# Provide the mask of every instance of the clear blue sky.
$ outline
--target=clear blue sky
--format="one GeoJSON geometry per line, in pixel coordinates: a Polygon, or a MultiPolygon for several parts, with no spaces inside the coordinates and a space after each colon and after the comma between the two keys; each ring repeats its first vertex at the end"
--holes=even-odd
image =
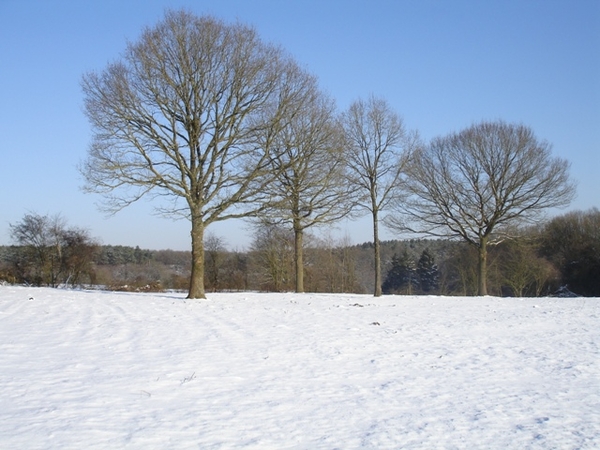
{"type": "MultiPolygon", "coordinates": [[[[82,180],[75,166],[84,159],[92,135],[82,111],[81,75],[87,71],[104,69],[107,63],[118,58],[128,41],[135,41],[144,26],[151,26],[162,19],[165,8],[185,7],[199,15],[211,14],[230,22],[237,20],[254,26],[264,40],[279,44],[320,79],[321,86],[337,100],[340,109],[345,109],[353,100],[373,94],[384,97],[402,117],[409,129],[417,129],[425,139],[459,130],[481,120],[499,119],[529,125],[539,138],[552,142],[554,154],[572,162],[571,175],[578,183],[578,196],[568,210],[600,207],[600,0],[359,0],[86,0],[0,0],[0,244],[10,244],[9,223],[16,223],[28,212],[50,214],[61,213],[71,225],[85,227],[105,244],[138,246],[153,249],[189,249],[189,224],[152,216],[152,204],[143,201],[108,219],[95,208],[98,198],[80,191],[82,180]]],[[[232,248],[248,245],[250,232],[239,222],[215,224],[209,231],[221,236],[232,248]]],[[[372,240],[368,218],[342,225],[331,234],[359,243],[372,240]]],[[[384,240],[394,236],[384,232],[384,240]]]]}

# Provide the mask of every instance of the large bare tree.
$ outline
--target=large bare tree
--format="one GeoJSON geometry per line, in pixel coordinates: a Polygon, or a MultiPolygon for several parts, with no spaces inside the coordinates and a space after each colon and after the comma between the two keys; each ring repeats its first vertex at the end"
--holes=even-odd
{"type": "Polygon", "coordinates": [[[395,205],[398,215],[388,217],[386,223],[394,229],[412,231],[438,237],[454,237],[462,239],[478,249],[478,295],[487,295],[487,247],[509,237],[508,226],[535,219],[546,209],[568,205],[574,194],[576,186],[568,180],[569,163],[562,159],[551,156],[551,147],[547,142],[538,140],[531,129],[523,125],[495,121],[476,124],[460,132],[437,138],[414,154],[408,167],[407,198],[395,205]]]}
{"type": "Polygon", "coordinates": [[[265,219],[272,222],[289,224],[294,233],[295,272],[296,292],[304,292],[303,235],[308,228],[330,223],[340,219],[351,212],[349,186],[345,178],[345,159],[343,141],[343,134],[336,116],[334,102],[318,89],[315,78],[306,74],[300,78],[303,85],[303,95],[297,99],[292,117],[271,145],[276,148],[275,155],[272,159],[272,166],[276,179],[266,188],[272,201],[270,210],[266,212],[265,219]]]}
{"type": "Polygon", "coordinates": [[[366,101],[356,100],[343,115],[343,122],[347,144],[347,156],[349,172],[349,184],[354,188],[358,202],[357,206],[371,214],[373,225],[374,262],[375,266],[375,281],[374,296],[381,296],[382,290],[379,227],[380,213],[394,197],[405,165],[415,141],[416,136],[407,132],[399,115],[393,111],[385,100],[372,96],[366,101]]]}
{"type": "Polygon", "coordinates": [[[121,59],[108,65],[103,71],[85,74],[82,84],[85,100],[85,110],[93,129],[93,141],[81,170],[86,180],[85,190],[105,195],[104,208],[113,213],[146,195],[167,197],[156,205],[160,213],[185,215],[191,222],[192,272],[188,298],[205,298],[203,230],[211,223],[252,214],[264,198],[264,188],[272,177],[270,141],[277,133],[297,93],[294,75],[298,70],[297,65],[278,48],[261,41],[254,29],[238,23],[229,25],[209,16],[199,17],[185,11],[169,11],[160,23],[145,30],[137,42],[129,44],[121,59]]]}

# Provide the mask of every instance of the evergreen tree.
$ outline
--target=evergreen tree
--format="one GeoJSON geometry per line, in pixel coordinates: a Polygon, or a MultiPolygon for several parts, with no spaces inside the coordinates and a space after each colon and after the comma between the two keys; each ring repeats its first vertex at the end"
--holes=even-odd
{"type": "Polygon", "coordinates": [[[422,293],[429,293],[436,292],[439,287],[439,271],[433,256],[426,247],[422,252],[417,264],[416,273],[420,288],[422,293]]]}
{"type": "Polygon", "coordinates": [[[406,294],[411,295],[413,292],[413,288],[416,284],[416,274],[414,262],[412,258],[405,249],[401,256],[394,254],[392,258],[392,264],[382,285],[382,291],[386,294],[406,294]]]}

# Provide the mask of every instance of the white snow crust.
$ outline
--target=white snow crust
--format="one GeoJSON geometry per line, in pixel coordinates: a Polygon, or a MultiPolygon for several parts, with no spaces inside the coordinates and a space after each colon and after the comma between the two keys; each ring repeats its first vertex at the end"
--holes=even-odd
{"type": "Polygon", "coordinates": [[[487,297],[436,297],[311,294],[211,293],[208,300],[185,300],[183,294],[142,294],[0,286],[0,448],[5,449],[404,449],[586,449],[600,448],[600,298],[552,298],[518,299],[487,297]]]}

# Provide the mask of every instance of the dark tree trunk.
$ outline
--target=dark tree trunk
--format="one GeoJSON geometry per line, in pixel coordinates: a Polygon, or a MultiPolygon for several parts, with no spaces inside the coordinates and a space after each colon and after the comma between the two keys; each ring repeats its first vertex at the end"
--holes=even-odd
{"type": "Polygon", "coordinates": [[[488,295],[487,290],[487,238],[484,237],[480,239],[478,250],[478,295],[483,296],[488,295]]]}
{"type": "Polygon", "coordinates": [[[204,237],[204,226],[202,219],[192,217],[192,224],[191,236],[192,244],[192,265],[190,283],[189,293],[187,298],[197,298],[202,299],[206,298],[204,282],[204,237]]]}
{"type": "Polygon", "coordinates": [[[296,293],[304,293],[304,278],[303,255],[303,231],[301,227],[294,223],[295,245],[295,261],[296,283],[296,293]]]}
{"type": "Polygon", "coordinates": [[[374,252],[375,278],[374,296],[377,297],[382,296],[381,264],[380,245],[378,227],[378,217],[377,210],[375,209],[373,210],[374,252]]]}

